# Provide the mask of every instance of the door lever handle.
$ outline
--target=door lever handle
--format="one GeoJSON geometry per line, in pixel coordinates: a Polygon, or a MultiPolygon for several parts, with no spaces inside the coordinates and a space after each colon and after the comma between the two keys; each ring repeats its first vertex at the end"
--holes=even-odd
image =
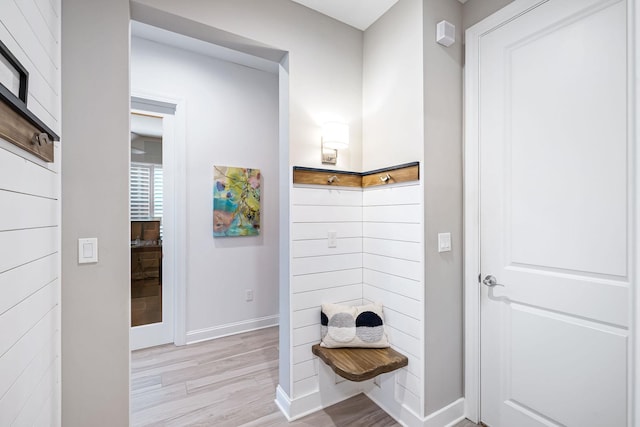
{"type": "Polygon", "coordinates": [[[496,278],[492,275],[487,275],[482,281],[483,284],[489,287],[499,286],[503,286],[504,285],[499,285],[496,278]]]}

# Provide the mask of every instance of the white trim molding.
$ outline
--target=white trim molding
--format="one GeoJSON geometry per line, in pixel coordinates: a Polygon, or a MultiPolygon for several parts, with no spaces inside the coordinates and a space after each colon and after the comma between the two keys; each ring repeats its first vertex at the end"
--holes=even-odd
{"type": "Polygon", "coordinates": [[[386,405],[380,400],[376,398],[375,394],[365,393],[371,400],[399,423],[404,426],[411,427],[452,427],[461,421],[465,419],[465,399],[461,398],[442,408],[430,414],[425,417],[421,417],[405,405],[401,405],[398,411],[394,410],[386,405]]]}
{"type": "Polygon", "coordinates": [[[630,282],[630,318],[628,370],[629,382],[628,427],[640,427],[640,370],[637,363],[640,358],[640,289],[639,285],[640,269],[640,149],[638,145],[638,125],[640,121],[640,66],[638,62],[640,55],[640,43],[638,39],[640,24],[640,10],[635,0],[627,0],[628,26],[628,130],[629,146],[633,148],[630,156],[631,184],[633,188],[633,198],[630,219],[631,223],[632,237],[630,244],[631,255],[630,282]]]}
{"type": "Polygon", "coordinates": [[[186,158],[186,103],[184,99],[174,98],[161,94],[143,92],[133,89],[130,95],[133,111],[153,112],[163,117],[163,130],[164,136],[163,151],[167,150],[171,155],[165,155],[163,165],[165,187],[164,212],[163,281],[167,284],[166,291],[170,293],[166,295],[163,287],[163,302],[166,298],[167,304],[171,304],[171,309],[163,322],[131,328],[130,333],[130,346],[131,350],[172,342],[178,345],[185,345],[186,305],[186,178],[185,166],[186,158]],[[146,106],[147,110],[137,110],[140,106],[146,106]]]}
{"type": "Polygon", "coordinates": [[[266,328],[276,326],[279,324],[279,315],[272,315],[259,318],[245,320],[207,328],[186,332],[186,344],[191,344],[208,340],[220,338],[227,336],[266,328]]]}
{"type": "Polygon", "coordinates": [[[286,394],[281,385],[278,385],[276,393],[276,404],[289,421],[293,421],[318,411],[362,393],[367,382],[355,382],[344,380],[338,381],[336,374],[326,365],[322,364],[319,366],[318,379],[318,387],[306,394],[293,398],[286,394]]]}

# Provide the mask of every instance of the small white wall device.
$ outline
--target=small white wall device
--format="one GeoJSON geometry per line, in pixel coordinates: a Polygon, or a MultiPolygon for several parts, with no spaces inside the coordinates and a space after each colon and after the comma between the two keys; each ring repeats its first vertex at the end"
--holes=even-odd
{"type": "Polygon", "coordinates": [[[455,26],[449,22],[445,20],[438,22],[437,27],[436,42],[446,47],[451,46],[455,41],[455,26]]]}
{"type": "Polygon", "coordinates": [[[78,241],[78,263],[82,264],[87,263],[98,263],[98,238],[79,238],[78,241]]]}

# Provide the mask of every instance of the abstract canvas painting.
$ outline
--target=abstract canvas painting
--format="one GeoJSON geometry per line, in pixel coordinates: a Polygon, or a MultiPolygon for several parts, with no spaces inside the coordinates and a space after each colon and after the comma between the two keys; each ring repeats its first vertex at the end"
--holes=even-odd
{"type": "Polygon", "coordinates": [[[259,235],[260,227],[260,214],[261,174],[259,169],[244,168],[223,166],[214,166],[213,209],[213,236],[252,236],[259,235]]]}

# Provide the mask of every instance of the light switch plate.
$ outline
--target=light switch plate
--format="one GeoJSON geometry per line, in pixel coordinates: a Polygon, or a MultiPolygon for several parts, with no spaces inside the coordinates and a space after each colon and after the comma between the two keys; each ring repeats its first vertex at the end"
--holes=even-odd
{"type": "Polygon", "coordinates": [[[438,252],[447,252],[452,250],[451,247],[451,233],[439,233],[438,236],[438,252]]]}
{"type": "Polygon", "coordinates": [[[98,238],[79,238],[78,241],[78,263],[82,264],[85,263],[98,263],[98,238]]]}
{"type": "Polygon", "coordinates": [[[331,248],[336,248],[337,246],[337,232],[335,231],[329,231],[328,234],[328,247],[331,248]]]}

